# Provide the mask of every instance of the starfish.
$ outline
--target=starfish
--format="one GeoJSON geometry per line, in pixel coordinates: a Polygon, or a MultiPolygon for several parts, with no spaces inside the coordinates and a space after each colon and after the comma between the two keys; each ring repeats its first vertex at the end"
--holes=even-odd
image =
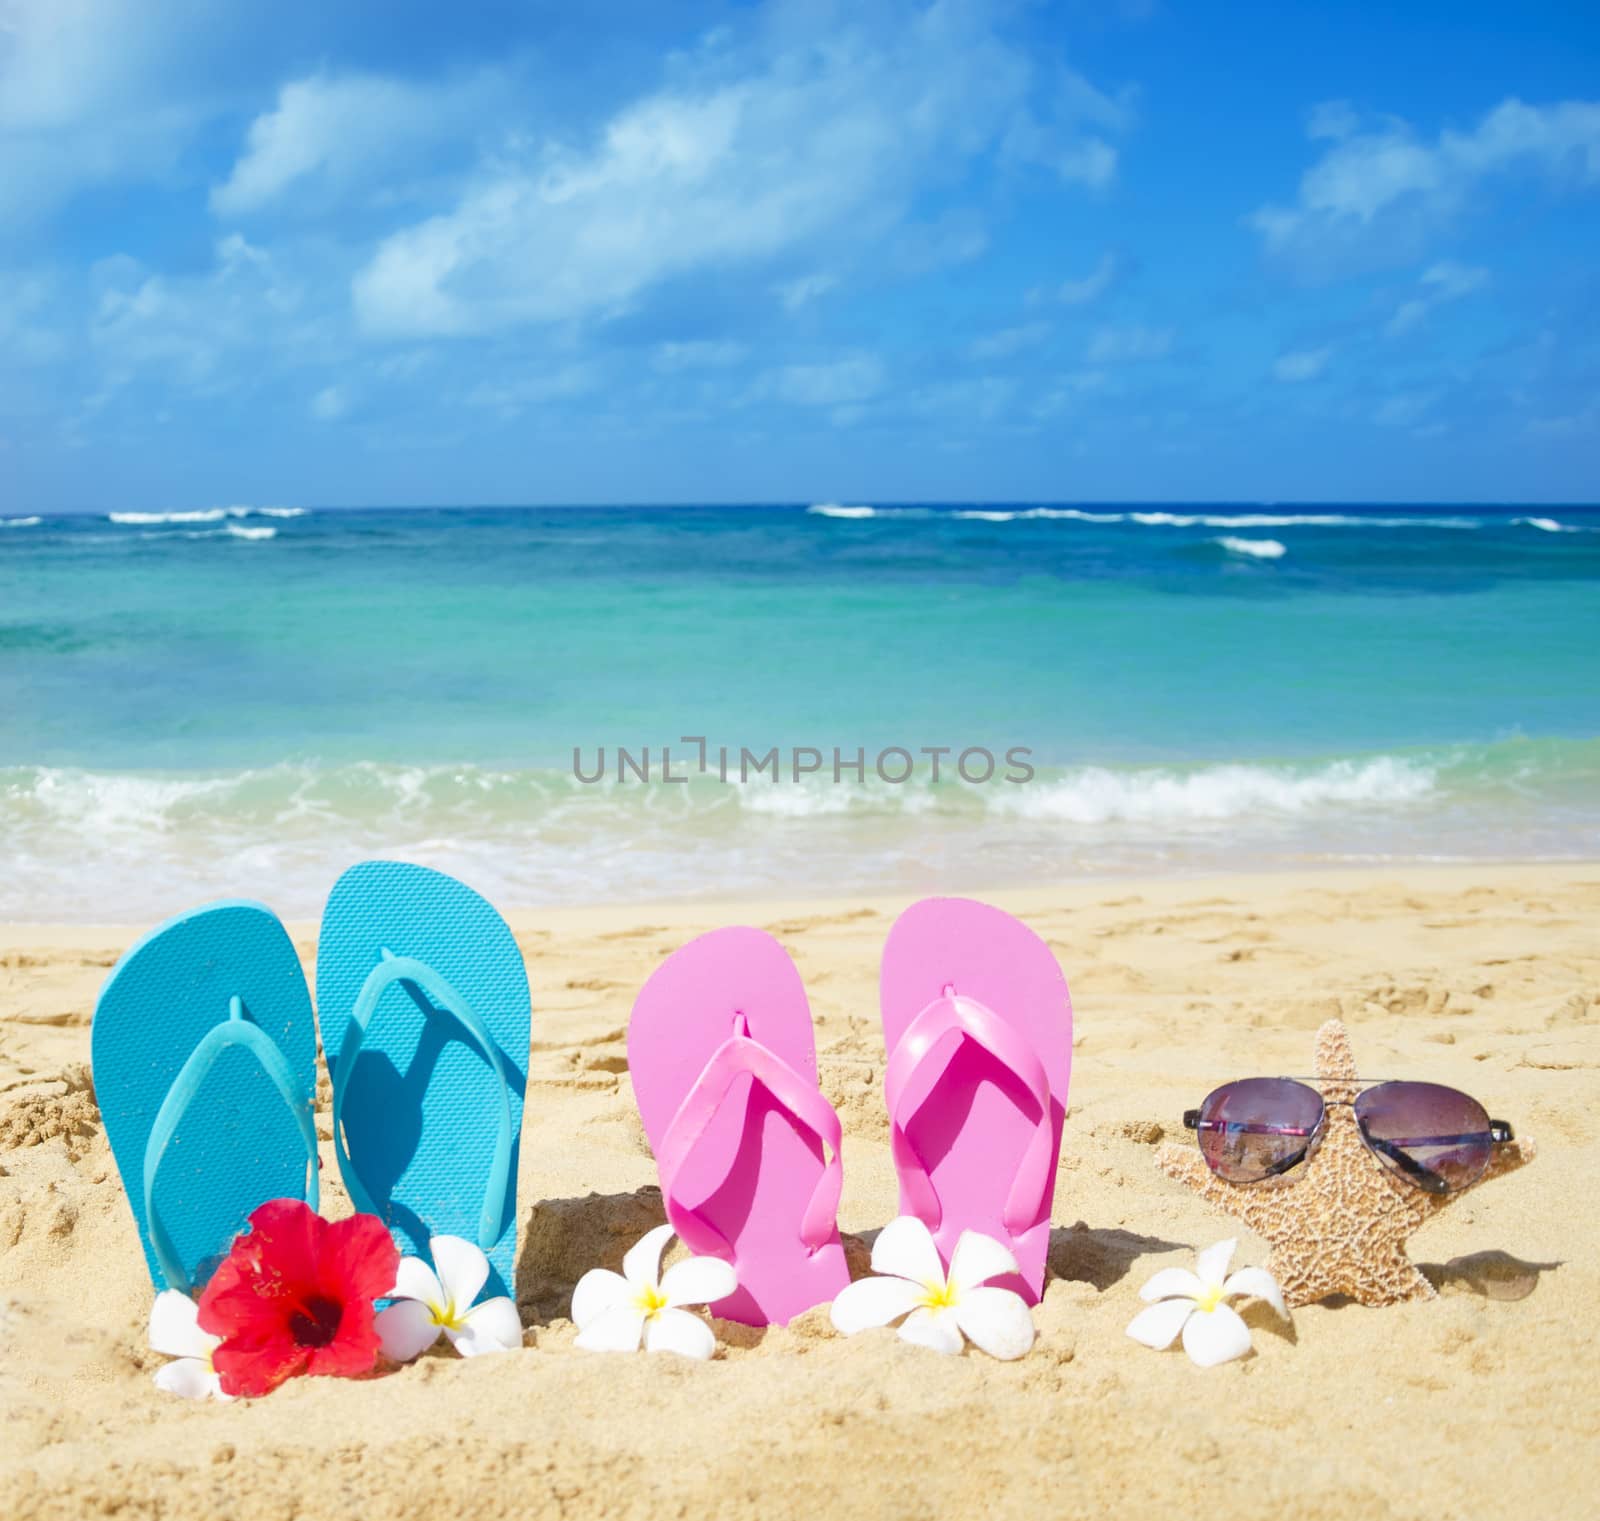
{"type": "MultiPolygon", "coordinates": [[[[1320,1146],[1294,1176],[1240,1186],[1213,1176],[1197,1149],[1168,1144],[1157,1149],[1156,1166],[1266,1239],[1272,1248],[1267,1265],[1278,1281],[1288,1304],[1297,1307],[1341,1293],[1369,1306],[1437,1298],[1436,1289],[1406,1256],[1406,1238],[1468,1190],[1431,1194],[1395,1178],[1363,1144],[1351,1104],[1361,1086],[1347,1031],[1338,1019],[1322,1025],[1316,1043],[1315,1078],[1327,1104],[1325,1132],[1320,1146]]],[[[1472,1187],[1520,1167],[1534,1158],[1531,1141],[1497,1144],[1490,1166],[1472,1187]]]]}

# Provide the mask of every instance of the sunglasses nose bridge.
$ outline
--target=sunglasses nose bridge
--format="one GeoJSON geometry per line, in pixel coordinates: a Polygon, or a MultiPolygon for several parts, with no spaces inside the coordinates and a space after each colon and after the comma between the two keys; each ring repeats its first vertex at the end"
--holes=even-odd
{"type": "Polygon", "coordinates": [[[1325,1107],[1347,1107],[1353,1105],[1361,1086],[1360,1080],[1351,1078],[1340,1078],[1336,1079],[1322,1079],[1319,1084],[1325,1107]]]}

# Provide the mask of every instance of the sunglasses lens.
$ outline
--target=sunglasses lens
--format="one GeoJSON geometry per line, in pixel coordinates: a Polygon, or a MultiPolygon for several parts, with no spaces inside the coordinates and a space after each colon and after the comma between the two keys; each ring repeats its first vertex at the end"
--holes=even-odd
{"type": "Polygon", "coordinates": [[[1430,1083],[1405,1081],[1380,1084],[1359,1094],[1353,1106],[1364,1140],[1381,1162],[1410,1183],[1432,1193],[1446,1193],[1466,1187],[1481,1176],[1492,1157],[1494,1144],[1487,1113],[1476,1100],[1454,1089],[1430,1083]]]}
{"type": "Polygon", "coordinates": [[[1198,1126],[1199,1145],[1207,1165],[1218,1176],[1230,1182],[1252,1183],[1286,1171],[1307,1154],[1324,1114],[1322,1098],[1314,1089],[1289,1079],[1261,1078],[1236,1081],[1214,1090],[1201,1105],[1198,1126]]]}

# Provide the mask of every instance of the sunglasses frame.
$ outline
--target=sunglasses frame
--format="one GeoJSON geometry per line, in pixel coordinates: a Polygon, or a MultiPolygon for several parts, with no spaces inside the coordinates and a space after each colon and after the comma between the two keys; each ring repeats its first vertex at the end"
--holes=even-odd
{"type": "MultiPolygon", "coordinates": [[[[1328,1109],[1338,1107],[1354,1108],[1359,1095],[1392,1082],[1412,1082],[1425,1080],[1381,1078],[1310,1078],[1300,1075],[1280,1075],[1274,1080],[1296,1083],[1316,1095],[1322,1106],[1316,1125],[1307,1130],[1292,1127],[1236,1126],[1231,1128],[1280,1135],[1306,1135],[1307,1145],[1291,1157],[1270,1166],[1260,1178],[1241,1180],[1225,1178],[1205,1159],[1214,1176],[1237,1187],[1250,1187],[1288,1173],[1313,1158],[1326,1133],[1328,1109]],[[1360,1091],[1352,1098],[1329,1099],[1314,1084],[1327,1081],[1342,1088],[1356,1086],[1360,1091]]],[[[1423,1191],[1437,1196],[1463,1190],[1451,1188],[1444,1180],[1415,1161],[1400,1145],[1371,1136],[1358,1116],[1357,1129],[1363,1143],[1371,1151],[1393,1163],[1399,1174],[1423,1191]]],[[[1500,1146],[1516,1139],[1511,1123],[1490,1117],[1487,1122],[1491,1145],[1500,1146]]],[[[1197,1133],[1207,1127],[1202,1119],[1203,1106],[1183,1111],[1184,1127],[1197,1133]]],[[[1433,1145],[1464,1144],[1477,1136],[1420,1138],[1412,1144],[1425,1140],[1433,1145]]],[[[1481,1102],[1459,1089],[1449,1089],[1481,1107],[1481,1102]]],[[[1213,1094],[1244,1079],[1232,1079],[1212,1090],[1213,1094]]]]}

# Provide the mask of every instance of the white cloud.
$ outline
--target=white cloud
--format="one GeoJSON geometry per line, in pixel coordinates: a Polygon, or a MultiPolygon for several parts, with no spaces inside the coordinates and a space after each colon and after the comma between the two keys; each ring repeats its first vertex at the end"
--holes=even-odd
{"type": "Polygon", "coordinates": [[[1308,381],[1320,375],[1326,367],[1332,355],[1331,346],[1316,349],[1286,352],[1277,359],[1272,368],[1273,377],[1280,382],[1293,383],[1308,381]]]}
{"type": "Polygon", "coordinates": [[[969,346],[969,353],[974,359],[987,360],[1006,358],[1043,342],[1050,335],[1050,325],[1041,321],[1007,328],[977,339],[969,346]]]}
{"type": "Polygon", "coordinates": [[[600,366],[592,361],[582,361],[541,373],[525,374],[506,382],[480,382],[467,393],[464,399],[467,405],[492,411],[507,420],[517,417],[528,409],[589,394],[599,388],[602,378],[600,366]]]}
{"type": "Polygon", "coordinates": [[[1484,288],[1489,282],[1489,271],[1483,267],[1467,266],[1451,261],[1443,261],[1432,266],[1421,276],[1423,284],[1436,290],[1438,300],[1451,301],[1484,288]]]}
{"type": "Polygon", "coordinates": [[[897,272],[914,278],[937,270],[970,262],[980,257],[989,247],[989,235],[981,217],[969,207],[947,210],[929,221],[905,223],[886,256],[885,263],[892,263],[897,272]]]}
{"type": "Polygon", "coordinates": [[[768,372],[758,387],[758,392],[793,405],[811,407],[837,407],[869,400],[882,390],[885,378],[883,365],[876,356],[860,354],[830,363],[790,365],[768,372]]]}
{"type": "Polygon", "coordinates": [[[1108,96],[1075,71],[1061,68],[1054,74],[1048,94],[1048,109],[1040,115],[1024,111],[1009,129],[1003,146],[1007,155],[1018,162],[1040,165],[1055,172],[1062,180],[1100,190],[1115,178],[1119,160],[1117,150],[1103,134],[1124,132],[1133,125],[1132,91],[1125,91],[1119,99],[1108,96]]]}
{"type": "Polygon", "coordinates": [[[1400,391],[1385,399],[1374,412],[1373,420],[1381,426],[1392,427],[1414,427],[1438,398],[1438,392],[1429,390],[1400,391]]]}
{"type": "Polygon", "coordinates": [[[1107,377],[1102,370],[1081,370],[1057,377],[1054,384],[1036,398],[1030,410],[1034,418],[1042,421],[1073,409],[1086,397],[1106,389],[1107,377]]]}
{"type": "Polygon", "coordinates": [[[1415,327],[1436,307],[1458,300],[1484,288],[1489,283],[1489,273],[1486,269],[1445,261],[1432,266],[1419,278],[1423,289],[1420,294],[1405,301],[1398,307],[1386,325],[1385,332],[1390,336],[1398,336],[1415,327]]]}
{"type": "Polygon", "coordinates": [[[343,386],[333,385],[320,390],[313,398],[311,405],[312,416],[319,421],[335,421],[345,416],[351,406],[351,397],[343,386]]]}
{"type": "Polygon", "coordinates": [[[0,129],[48,130],[74,124],[93,106],[124,95],[130,70],[126,47],[139,54],[132,4],[125,0],[9,0],[0,15],[0,129]]]}
{"type": "Polygon", "coordinates": [[[1571,413],[1537,417],[1529,420],[1526,426],[1527,432],[1537,437],[1558,441],[1582,438],[1600,432],[1600,397],[1584,407],[1571,413]]]}
{"type": "Polygon", "coordinates": [[[1129,363],[1160,359],[1168,354],[1175,336],[1174,329],[1132,325],[1123,327],[1101,327],[1091,338],[1086,355],[1087,362],[1091,365],[1129,363]]]}
{"type": "Polygon", "coordinates": [[[777,292],[780,300],[786,310],[795,311],[833,289],[838,283],[837,276],[826,273],[815,273],[778,285],[777,292]]]}
{"type": "Polygon", "coordinates": [[[384,381],[405,381],[418,374],[432,362],[434,356],[430,350],[422,348],[388,354],[374,362],[371,367],[374,374],[384,381]]]}
{"type": "Polygon", "coordinates": [[[270,256],[235,233],[217,242],[214,268],[206,274],[178,277],[150,274],[134,260],[121,256],[99,263],[91,274],[99,292],[89,335],[113,385],[124,383],[136,372],[149,369],[193,389],[216,385],[224,354],[280,340],[294,346],[304,337],[289,319],[296,317],[303,296],[299,286],[284,278],[270,256]]]}
{"type": "Polygon", "coordinates": [[[179,71],[181,48],[190,20],[176,0],[5,0],[0,5],[0,237],[45,216],[86,188],[113,183],[158,179],[172,174],[183,146],[205,114],[192,98],[180,103],[172,76],[179,71]]]}
{"type": "Polygon", "coordinates": [[[944,419],[944,426],[952,430],[962,430],[975,423],[994,423],[1013,411],[1019,388],[1018,382],[1011,377],[983,376],[971,378],[937,382],[919,388],[905,399],[905,409],[912,414],[944,419]]]}
{"type": "Polygon", "coordinates": [[[1312,116],[1313,134],[1333,143],[1302,177],[1294,204],[1264,206],[1249,218],[1270,253],[1322,267],[1358,252],[1380,257],[1409,258],[1460,211],[1482,181],[1507,172],[1538,173],[1559,184],[1600,185],[1600,102],[1571,101],[1538,108],[1511,97],[1492,110],[1470,131],[1443,130],[1433,140],[1423,138],[1405,121],[1390,118],[1363,132],[1325,108],[1312,116]]]}
{"type": "Polygon", "coordinates": [[[1314,140],[1331,140],[1338,141],[1353,135],[1359,126],[1359,118],[1348,100],[1339,99],[1322,102],[1312,108],[1307,119],[1307,135],[1314,140]]]}
{"type": "Polygon", "coordinates": [[[1063,129],[1031,125],[1034,66],[1026,52],[1001,39],[979,9],[947,0],[927,7],[872,7],[869,21],[844,5],[831,10],[831,28],[813,6],[777,8],[749,44],[735,44],[724,29],[672,62],[665,86],[623,108],[584,146],[549,142],[483,168],[453,209],[389,236],[352,284],[358,316],[374,332],[465,333],[617,313],[648,288],[685,273],[746,268],[843,238],[860,247],[902,223],[925,186],[954,181],[973,159],[999,151],[1023,122],[1033,155],[1071,148],[1063,129]]]}
{"type": "Polygon", "coordinates": [[[317,174],[334,187],[348,185],[364,174],[395,170],[415,158],[420,144],[473,132],[476,121],[495,115],[503,82],[492,74],[430,87],[369,75],[349,74],[341,76],[316,75],[282,85],[275,108],[256,117],[247,131],[245,148],[225,182],[212,188],[209,201],[214,212],[227,217],[251,214],[279,200],[290,186],[303,195],[305,180],[317,174]]]}
{"type": "Polygon", "coordinates": [[[664,373],[689,369],[724,368],[739,364],[749,352],[744,344],[733,341],[693,340],[658,344],[652,357],[653,366],[664,373]]]}
{"type": "Polygon", "coordinates": [[[1084,305],[1096,301],[1108,291],[1124,273],[1125,261],[1115,253],[1107,250],[1101,257],[1093,269],[1087,276],[1062,282],[1055,290],[1056,298],[1065,305],[1084,305]]]}
{"type": "Polygon", "coordinates": [[[66,337],[58,325],[51,325],[48,312],[56,303],[59,281],[50,272],[0,271],[0,350],[16,363],[34,365],[48,364],[62,357],[67,351],[66,337]]]}
{"type": "Polygon", "coordinates": [[[1103,188],[1115,178],[1118,165],[1118,150],[1102,138],[1088,137],[1076,141],[1057,144],[1053,149],[1047,149],[1041,145],[1028,148],[1026,156],[1054,170],[1062,180],[1081,184],[1096,189],[1103,188]]]}

